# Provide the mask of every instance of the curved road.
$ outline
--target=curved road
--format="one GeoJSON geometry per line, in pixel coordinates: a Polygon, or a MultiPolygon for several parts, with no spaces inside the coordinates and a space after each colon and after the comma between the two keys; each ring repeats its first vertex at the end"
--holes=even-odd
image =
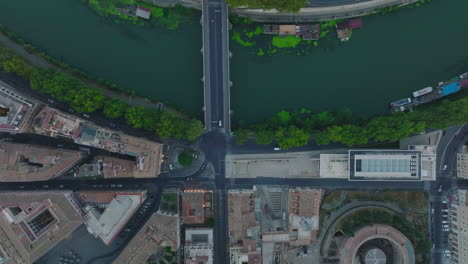
{"type": "Polygon", "coordinates": [[[249,17],[255,21],[260,22],[271,22],[275,23],[284,22],[289,22],[293,23],[300,22],[306,22],[323,21],[361,16],[371,13],[378,9],[396,5],[404,5],[416,2],[419,0],[374,0],[364,1],[342,0],[335,0],[331,2],[335,5],[319,5],[327,0],[313,0],[317,5],[310,7],[301,8],[300,12],[295,14],[278,12],[277,10],[249,9],[234,9],[234,12],[242,16],[249,17]],[[347,3],[343,5],[338,3],[347,3]]]}

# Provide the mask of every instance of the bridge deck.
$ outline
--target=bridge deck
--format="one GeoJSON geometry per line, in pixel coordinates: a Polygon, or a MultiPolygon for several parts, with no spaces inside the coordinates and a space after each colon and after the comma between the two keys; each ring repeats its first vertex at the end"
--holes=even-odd
{"type": "Polygon", "coordinates": [[[202,17],[203,33],[203,48],[204,88],[205,92],[204,96],[205,106],[205,129],[208,131],[218,131],[228,134],[230,133],[230,118],[229,114],[230,104],[229,81],[229,54],[228,21],[228,12],[226,4],[221,0],[205,0],[203,3],[203,13],[202,17]]]}

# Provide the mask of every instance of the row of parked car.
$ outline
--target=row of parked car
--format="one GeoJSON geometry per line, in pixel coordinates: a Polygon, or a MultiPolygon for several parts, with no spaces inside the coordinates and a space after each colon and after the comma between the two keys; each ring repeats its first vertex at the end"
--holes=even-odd
{"type": "MultiPolygon", "coordinates": [[[[442,228],[443,232],[450,232],[450,227],[449,210],[447,201],[442,201],[441,212],[442,210],[442,228]]],[[[444,250],[443,249],[443,253],[446,258],[450,258],[451,256],[450,250],[448,249],[444,250]]]]}

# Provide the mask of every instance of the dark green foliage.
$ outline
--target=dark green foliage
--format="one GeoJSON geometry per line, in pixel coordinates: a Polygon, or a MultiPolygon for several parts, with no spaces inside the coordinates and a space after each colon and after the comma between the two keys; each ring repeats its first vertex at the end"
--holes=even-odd
{"type": "MultiPolygon", "coordinates": [[[[48,94],[56,100],[68,103],[75,111],[83,113],[90,113],[102,109],[106,117],[115,118],[125,115],[128,124],[136,128],[142,128],[149,131],[155,131],[162,132],[165,138],[173,137],[172,138],[188,140],[194,140],[200,136],[203,132],[203,125],[199,120],[182,118],[171,113],[167,112],[162,113],[156,109],[141,107],[130,107],[123,102],[117,99],[111,99],[103,95],[101,91],[89,86],[80,79],[73,77],[67,73],[50,68],[43,69],[43,68],[38,69],[32,68],[26,64],[24,60],[16,55],[9,49],[0,45],[0,68],[6,71],[15,73],[29,80],[30,85],[32,89],[48,94]],[[165,125],[162,124],[158,126],[161,116],[165,117],[164,121],[168,121],[165,125]]],[[[9,36],[13,37],[15,41],[19,42],[19,38],[0,24],[0,31],[9,36]]],[[[83,76],[82,72],[72,70],[68,65],[64,64],[65,69],[77,74],[83,76]]],[[[40,55],[57,65],[56,60],[45,54],[40,55]]],[[[114,85],[110,87],[114,89],[123,90],[114,85]]],[[[101,80],[100,83],[110,84],[101,80]]]]}
{"type": "Polygon", "coordinates": [[[51,69],[39,69],[33,71],[30,76],[30,83],[32,88],[44,93],[46,93],[59,100],[69,103],[72,108],[79,112],[86,113],[94,112],[102,107],[106,98],[100,91],[91,88],[78,80],[79,79],[72,78],[61,72],[51,69]]]}
{"type": "Polygon", "coordinates": [[[281,148],[286,150],[295,147],[306,145],[310,136],[310,134],[303,130],[298,128],[292,125],[286,128],[281,126],[278,130],[275,131],[275,138],[281,148]]]}
{"type": "Polygon", "coordinates": [[[257,144],[263,145],[267,145],[272,143],[274,139],[274,131],[271,130],[267,128],[256,128],[254,134],[255,132],[256,137],[255,138],[257,144]]]}
{"type": "Polygon", "coordinates": [[[193,153],[187,150],[184,150],[181,154],[180,153],[178,157],[178,161],[183,167],[188,166],[192,164],[193,158],[193,153]]]}
{"type": "Polygon", "coordinates": [[[236,133],[236,144],[239,145],[244,145],[248,140],[248,136],[249,138],[248,132],[244,129],[239,129],[236,133]]]}
{"type": "Polygon", "coordinates": [[[107,101],[107,102],[104,107],[104,111],[103,111],[106,116],[110,118],[117,118],[123,116],[128,106],[126,103],[118,99],[114,99],[107,101]]]}
{"type": "Polygon", "coordinates": [[[430,248],[430,243],[425,234],[421,233],[414,224],[406,219],[401,215],[395,214],[391,214],[383,210],[363,209],[344,218],[341,223],[341,230],[348,235],[352,236],[357,229],[374,224],[384,224],[392,226],[402,232],[411,242],[417,253],[424,255],[428,253],[430,248]]]}
{"type": "Polygon", "coordinates": [[[142,128],[144,123],[146,112],[146,108],[142,106],[138,107],[132,107],[128,108],[126,113],[125,116],[126,119],[128,124],[135,128],[142,128]]]}
{"type": "MultiPolygon", "coordinates": [[[[332,141],[351,146],[366,144],[372,141],[377,142],[393,142],[424,131],[429,128],[436,129],[444,129],[453,125],[459,125],[468,122],[468,98],[465,93],[458,94],[458,98],[436,102],[429,105],[423,106],[416,108],[414,112],[406,113],[398,113],[391,115],[375,117],[370,119],[363,117],[352,117],[350,110],[345,110],[338,112],[328,112],[314,113],[310,110],[304,109],[292,112],[283,111],[261,123],[253,126],[257,144],[270,144],[272,141],[272,134],[276,135],[276,140],[281,139],[284,145],[288,147],[306,145],[307,141],[302,138],[290,144],[293,137],[290,133],[285,133],[290,126],[300,129],[304,132],[311,134],[313,138],[318,145],[327,145],[332,141]]],[[[303,136],[301,133],[296,136],[303,136]]]]}
{"type": "Polygon", "coordinates": [[[209,226],[210,227],[214,227],[215,225],[215,219],[212,217],[210,217],[205,220],[205,224],[209,226]]]}
{"type": "Polygon", "coordinates": [[[171,138],[180,139],[195,140],[203,131],[203,127],[202,123],[198,120],[192,119],[182,119],[173,114],[169,112],[163,112],[158,123],[156,125],[156,130],[159,135],[163,138],[171,138]]]}

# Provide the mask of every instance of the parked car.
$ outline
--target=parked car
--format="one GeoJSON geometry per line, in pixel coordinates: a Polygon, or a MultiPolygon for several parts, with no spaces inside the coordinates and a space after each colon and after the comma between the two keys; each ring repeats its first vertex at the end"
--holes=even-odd
{"type": "Polygon", "coordinates": [[[446,163],[443,167],[444,172],[446,169],[447,171],[447,165],[446,163]]]}

